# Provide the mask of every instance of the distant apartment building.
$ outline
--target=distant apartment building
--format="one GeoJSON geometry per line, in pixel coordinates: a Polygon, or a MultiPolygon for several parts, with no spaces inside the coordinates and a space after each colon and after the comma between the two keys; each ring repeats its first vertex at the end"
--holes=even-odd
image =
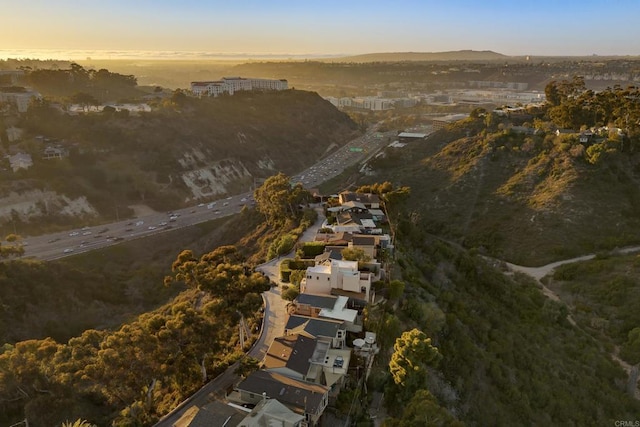
{"type": "Polygon", "coordinates": [[[25,113],[33,99],[40,99],[43,97],[37,92],[32,91],[19,87],[0,87],[0,103],[6,103],[15,106],[18,112],[25,113]]]}
{"type": "Polygon", "coordinates": [[[436,117],[432,119],[432,125],[435,130],[444,128],[448,125],[461,120],[465,119],[470,116],[467,114],[461,113],[459,114],[453,114],[445,116],[440,117],[436,117]]]}
{"type": "Polygon", "coordinates": [[[385,98],[372,96],[370,97],[355,97],[357,98],[343,97],[339,98],[333,97],[324,98],[338,108],[354,108],[375,111],[383,111],[398,108],[403,108],[415,106],[418,101],[412,98],[385,98]]]}
{"type": "Polygon", "coordinates": [[[524,82],[515,82],[493,81],[469,81],[469,87],[485,88],[504,89],[508,89],[522,91],[528,89],[528,83],[524,82]]]}
{"type": "Polygon", "coordinates": [[[0,70],[0,86],[15,86],[20,84],[23,79],[25,74],[23,70],[0,70]]]}
{"type": "Polygon", "coordinates": [[[286,79],[271,79],[253,78],[231,77],[224,77],[220,80],[214,81],[200,81],[191,83],[191,91],[196,97],[211,96],[215,97],[225,93],[231,95],[238,91],[279,91],[288,89],[288,83],[286,79]]]}

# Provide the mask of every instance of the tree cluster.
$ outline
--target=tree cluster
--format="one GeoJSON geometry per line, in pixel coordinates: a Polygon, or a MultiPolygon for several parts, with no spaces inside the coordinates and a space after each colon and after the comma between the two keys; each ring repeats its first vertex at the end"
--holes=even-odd
{"type": "Polygon", "coordinates": [[[640,88],[632,86],[623,89],[619,86],[596,92],[587,89],[583,78],[576,76],[570,81],[553,81],[547,84],[545,91],[548,107],[547,114],[556,126],[577,131],[583,128],[589,128],[603,126],[612,126],[623,129],[637,143],[640,136],[640,88]]]}
{"type": "Polygon", "coordinates": [[[253,192],[257,210],[264,215],[268,224],[273,225],[283,225],[289,220],[294,220],[298,218],[302,212],[301,205],[307,203],[311,199],[310,194],[299,182],[293,186],[288,176],[281,172],[276,175],[270,177],[259,187],[253,192]]]}
{"type": "Polygon", "coordinates": [[[33,69],[27,66],[22,68],[26,73],[26,81],[45,96],[66,97],[81,93],[104,102],[105,101],[136,97],[140,93],[136,90],[137,82],[136,76],[111,72],[106,69],[88,70],[75,63],[71,63],[69,69],[33,69]]]}
{"type": "Polygon", "coordinates": [[[182,252],[173,264],[174,276],[166,282],[183,281],[191,288],[170,304],[144,315],[112,332],[91,329],[61,345],[52,339],[22,341],[12,346],[7,344],[0,355],[0,415],[0,420],[7,421],[27,418],[31,425],[39,426],[59,424],[68,419],[84,418],[99,425],[151,425],[196,389],[211,375],[215,375],[242,355],[243,349],[239,348],[236,325],[240,312],[254,328],[256,314],[262,303],[259,293],[268,288],[267,279],[247,268],[235,247],[223,246],[198,258],[188,251],[182,252]]]}

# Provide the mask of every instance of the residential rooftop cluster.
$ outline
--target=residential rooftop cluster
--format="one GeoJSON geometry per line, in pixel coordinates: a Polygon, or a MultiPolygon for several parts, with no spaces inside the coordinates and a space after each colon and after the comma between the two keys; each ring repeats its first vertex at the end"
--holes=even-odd
{"type": "MultiPolygon", "coordinates": [[[[373,282],[382,278],[385,273],[376,258],[380,251],[391,246],[387,235],[372,235],[361,233],[362,229],[329,233],[329,226],[325,223],[322,232],[317,234],[314,244],[324,243],[324,252],[304,260],[310,264],[300,287],[300,293],[289,306],[283,335],[274,339],[260,364],[260,369],[246,376],[225,395],[226,406],[220,402],[213,402],[200,408],[195,407],[186,413],[176,426],[221,425],[228,427],[273,425],[297,427],[318,425],[327,406],[336,399],[354,369],[362,368],[362,375],[366,376],[378,351],[375,333],[363,331],[362,310],[376,298],[371,286],[373,282]],[[360,248],[371,260],[364,262],[343,260],[340,252],[346,248],[360,248]],[[225,423],[215,424],[215,418],[225,423]]],[[[371,209],[380,210],[378,195],[344,192],[339,195],[341,213],[371,209]]]]}

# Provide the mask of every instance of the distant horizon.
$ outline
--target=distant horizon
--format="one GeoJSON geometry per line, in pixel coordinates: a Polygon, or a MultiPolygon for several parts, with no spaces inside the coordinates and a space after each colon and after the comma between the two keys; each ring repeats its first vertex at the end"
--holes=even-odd
{"type": "Polygon", "coordinates": [[[31,60],[76,61],[99,60],[225,60],[293,60],[342,58],[367,55],[388,54],[441,54],[453,52],[491,52],[513,58],[528,57],[570,58],[575,57],[633,57],[640,56],[640,53],[616,54],[597,54],[581,55],[559,54],[553,55],[524,53],[513,55],[506,54],[490,49],[479,50],[471,49],[433,51],[384,51],[334,54],[328,53],[291,53],[231,52],[217,52],[178,50],[118,50],[98,49],[94,50],[88,49],[0,49],[0,60],[31,60]]]}
{"type": "MultiPolygon", "coordinates": [[[[297,58],[335,57],[390,52],[445,52],[465,50],[488,50],[511,56],[571,57],[640,55],[640,26],[636,24],[640,11],[640,2],[636,0],[540,0],[515,4],[507,0],[480,2],[473,0],[398,0],[392,3],[380,0],[325,0],[321,2],[237,0],[233,2],[218,0],[183,0],[179,2],[167,0],[112,0],[101,2],[77,0],[22,0],[12,3],[0,28],[0,52],[21,51],[28,56],[46,49],[67,55],[72,52],[93,52],[83,56],[98,59],[120,58],[126,52],[163,52],[158,59],[186,52],[193,52],[205,55],[189,54],[190,59],[204,57],[225,58],[297,58]],[[113,52],[111,56],[102,54],[98,57],[99,52],[113,52]]],[[[127,55],[125,59],[139,59],[134,55],[127,55]]],[[[58,55],[52,59],[66,59],[58,55]]]]}

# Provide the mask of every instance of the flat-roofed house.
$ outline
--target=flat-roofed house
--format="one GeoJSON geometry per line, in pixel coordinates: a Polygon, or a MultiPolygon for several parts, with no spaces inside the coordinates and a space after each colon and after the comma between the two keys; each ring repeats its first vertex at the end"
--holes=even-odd
{"type": "Polygon", "coordinates": [[[349,298],[345,296],[323,295],[318,295],[301,293],[294,301],[293,308],[293,314],[317,318],[324,318],[339,321],[343,321],[346,330],[352,332],[360,332],[363,326],[360,324],[357,310],[346,308],[349,298]]]}
{"type": "Polygon", "coordinates": [[[372,272],[360,272],[358,269],[358,262],[341,260],[329,259],[326,263],[307,268],[305,277],[302,281],[300,287],[301,293],[306,293],[326,295],[330,295],[335,290],[349,292],[362,295],[362,299],[369,302],[372,279],[375,277],[372,272]]]}

